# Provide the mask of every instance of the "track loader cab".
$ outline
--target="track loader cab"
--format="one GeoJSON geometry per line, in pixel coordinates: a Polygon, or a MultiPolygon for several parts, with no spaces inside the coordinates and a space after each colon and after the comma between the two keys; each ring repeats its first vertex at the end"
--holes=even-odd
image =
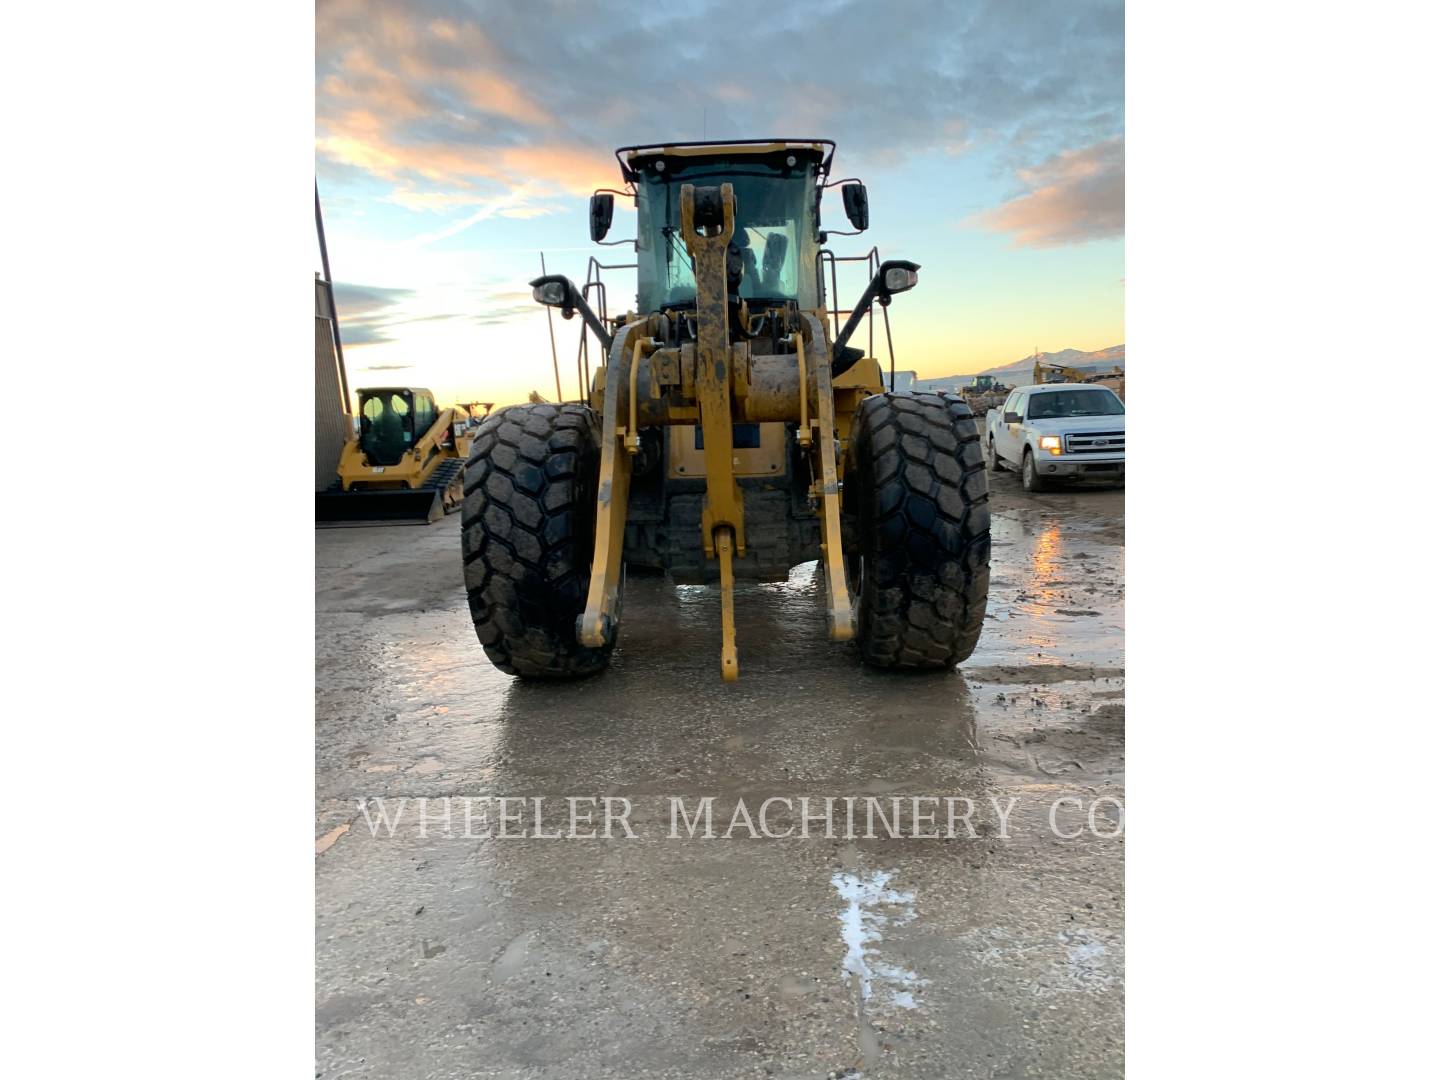
{"type": "Polygon", "coordinates": [[[373,466],[394,466],[399,464],[404,454],[415,447],[417,428],[422,435],[433,422],[434,404],[427,391],[404,388],[377,388],[361,390],[359,396],[360,447],[367,463],[373,466]]]}
{"type": "Polygon", "coordinates": [[[596,191],[590,205],[590,239],[606,244],[617,194],[635,200],[637,233],[634,262],[590,270],[635,268],[636,311],[612,319],[605,306],[606,285],[588,272],[583,286],[550,273],[530,282],[536,301],[582,320],[581,357],[593,336],[604,358],[592,381],[580,363],[577,400],[511,406],[480,425],[466,469],[463,544],[467,591],[477,633],[493,663],[523,678],[568,678],[602,670],[618,637],[625,566],[662,570],[676,582],[719,586],[721,605],[721,672],[727,681],[739,676],[733,601],[736,580],[784,581],[801,562],[820,560],[831,640],[856,642],[865,661],[884,667],[947,667],[970,655],[981,628],[988,577],[989,532],[984,466],[971,410],[958,395],[889,393],[874,351],[875,319],[883,317],[888,342],[890,300],[917,285],[919,266],[908,261],[833,254],[819,216],[826,187],[840,186],[850,236],[869,228],[868,198],[860,182],[828,182],[835,145],[826,139],[634,145],[616,151],[625,191],[596,191]],[[871,277],[860,297],[843,309],[835,295],[838,262],[862,263],[871,277]],[[870,319],[869,349],[849,344],[866,317],[870,319]]]}

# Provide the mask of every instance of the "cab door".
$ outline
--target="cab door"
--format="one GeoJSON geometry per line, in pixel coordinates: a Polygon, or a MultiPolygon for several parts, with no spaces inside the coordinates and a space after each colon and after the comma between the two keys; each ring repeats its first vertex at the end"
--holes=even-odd
{"type": "Polygon", "coordinates": [[[1014,390],[1008,397],[1001,410],[1001,416],[996,435],[996,448],[999,455],[1009,461],[1019,464],[1023,452],[1024,438],[1022,419],[1027,395],[1022,390],[1014,390]]]}

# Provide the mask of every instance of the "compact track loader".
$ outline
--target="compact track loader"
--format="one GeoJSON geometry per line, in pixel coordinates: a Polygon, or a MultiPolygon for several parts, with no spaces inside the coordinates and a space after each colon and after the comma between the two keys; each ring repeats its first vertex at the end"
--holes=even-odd
{"type": "Polygon", "coordinates": [[[384,387],[358,390],[359,430],[344,445],[337,468],[338,478],[329,490],[317,493],[316,519],[321,524],[429,523],[460,507],[464,462],[480,422],[492,407],[487,403],[469,403],[439,410],[430,391],[422,388],[384,387]]]}
{"type": "MultiPolygon", "coordinates": [[[[530,282],[537,302],[580,317],[605,354],[584,402],[518,404],[489,417],[477,430],[465,472],[462,528],[465,581],[475,629],[491,661],[522,678],[571,678],[601,671],[617,641],[625,566],[665,570],[675,582],[718,585],[721,593],[723,678],[739,677],[733,596],[736,580],[785,581],[792,566],[818,559],[823,567],[830,639],[856,642],[862,660],[886,668],[948,668],[970,656],[980,635],[988,591],[990,542],[987,481],[976,423],[963,398],[945,393],[888,393],[879,363],[849,341],[877,304],[889,338],[888,304],[917,283],[917,264],[859,256],[875,273],[842,327],[823,280],[839,258],[826,248],[819,212],[835,149],[830,140],[773,140],[622,147],[617,153],[626,192],[597,192],[591,199],[591,238],[604,241],[617,193],[635,199],[637,311],[611,320],[605,313],[603,287],[549,274],[530,282]]],[[[862,183],[842,185],[845,212],[856,232],[868,228],[868,200],[862,183]]]]}

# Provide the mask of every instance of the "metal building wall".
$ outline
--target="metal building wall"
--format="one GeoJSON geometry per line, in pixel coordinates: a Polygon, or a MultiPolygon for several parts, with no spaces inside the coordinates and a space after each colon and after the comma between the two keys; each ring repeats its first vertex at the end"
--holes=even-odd
{"type": "Polygon", "coordinates": [[[351,430],[350,406],[344,396],[340,359],[336,352],[331,322],[333,318],[326,283],[317,276],[315,282],[315,339],[316,383],[315,396],[316,476],[315,491],[325,490],[336,478],[336,468],[341,450],[351,430]]]}

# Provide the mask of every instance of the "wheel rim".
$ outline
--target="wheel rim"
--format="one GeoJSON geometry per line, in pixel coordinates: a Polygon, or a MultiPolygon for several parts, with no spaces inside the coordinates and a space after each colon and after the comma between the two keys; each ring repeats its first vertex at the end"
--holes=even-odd
{"type": "Polygon", "coordinates": [[[1027,486],[1033,485],[1035,475],[1034,468],[1033,457],[1027,454],[1024,461],[1024,479],[1027,486]]]}

